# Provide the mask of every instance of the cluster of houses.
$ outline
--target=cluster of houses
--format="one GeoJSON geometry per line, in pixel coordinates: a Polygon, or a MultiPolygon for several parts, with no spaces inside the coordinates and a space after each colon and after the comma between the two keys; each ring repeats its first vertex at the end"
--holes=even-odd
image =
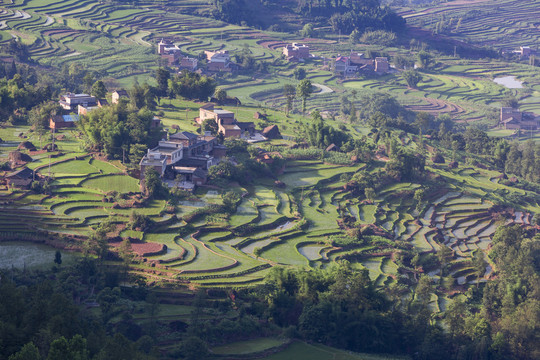
{"type": "MultiPolygon", "coordinates": [[[[49,123],[50,129],[57,129],[75,127],[80,115],[86,115],[94,109],[109,105],[108,101],[105,99],[99,99],[94,96],[86,94],[78,94],[68,93],[60,96],[59,103],[63,110],[64,114],[55,115],[50,118],[49,123]]],[[[129,98],[129,93],[125,90],[117,90],[112,93],[111,103],[116,104],[120,98],[129,98]]],[[[153,125],[158,126],[155,120],[153,125]]]]}
{"type": "Polygon", "coordinates": [[[338,55],[334,62],[334,73],[345,77],[352,76],[360,71],[370,71],[379,74],[387,74],[390,70],[390,66],[387,57],[376,57],[375,59],[367,58],[361,53],[352,53],[348,56],[344,56],[338,55]]]}
{"type": "Polygon", "coordinates": [[[499,127],[506,129],[513,130],[536,130],[540,129],[540,117],[531,112],[523,112],[513,108],[509,107],[501,107],[500,112],[500,116],[499,127]]]}
{"type": "Polygon", "coordinates": [[[155,148],[148,150],[146,155],[140,160],[140,172],[141,180],[144,181],[145,172],[149,168],[154,168],[169,187],[178,187],[187,190],[193,190],[196,186],[205,184],[207,180],[207,172],[208,168],[218,163],[220,159],[226,155],[226,147],[218,144],[216,138],[207,133],[203,135],[199,135],[184,131],[171,135],[166,139],[161,140],[155,148]]]}
{"type": "MultiPolygon", "coordinates": [[[[162,39],[158,44],[158,53],[160,56],[168,66],[177,66],[179,70],[186,69],[190,71],[195,71],[198,69],[199,65],[198,59],[193,57],[187,56],[182,54],[180,49],[169,40],[165,39],[162,39]]],[[[210,73],[225,72],[231,72],[239,67],[235,63],[231,61],[231,56],[227,50],[222,50],[218,51],[204,51],[207,62],[206,71],[210,73]]]]}
{"type": "Polygon", "coordinates": [[[187,69],[191,71],[195,71],[198,66],[198,59],[191,57],[182,55],[180,49],[169,40],[163,39],[158,43],[158,53],[162,59],[166,61],[167,65],[170,66],[177,65],[181,69],[187,69]]]}
{"type": "Polygon", "coordinates": [[[529,46],[520,46],[520,49],[518,50],[503,51],[503,54],[513,54],[519,56],[520,59],[528,59],[532,56],[534,56],[538,55],[536,51],[529,46]]]}
{"type": "MultiPolygon", "coordinates": [[[[226,156],[226,147],[219,144],[216,137],[207,132],[203,136],[185,131],[181,131],[160,141],[156,147],[149,149],[140,162],[140,168],[141,180],[144,181],[145,171],[150,167],[155,169],[169,187],[177,187],[191,191],[197,186],[205,184],[207,180],[207,170],[226,156]]],[[[199,116],[194,119],[197,124],[202,125],[205,120],[214,120],[218,127],[218,132],[225,138],[233,138],[242,139],[248,142],[255,142],[278,138],[282,138],[277,125],[268,126],[260,133],[255,130],[255,124],[251,122],[241,122],[236,120],[233,112],[215,107],[213,104],[206,104],[199,109],[199,116]]]]}

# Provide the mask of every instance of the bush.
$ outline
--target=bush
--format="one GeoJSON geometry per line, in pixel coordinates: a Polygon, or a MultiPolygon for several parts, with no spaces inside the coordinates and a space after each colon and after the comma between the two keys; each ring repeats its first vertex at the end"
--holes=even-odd
{"type": "Polygon", "coordinates": [[[364,32],[360,39],[360,42],[365,44],[374,45],[389,46],[394,44],[397,38],[395,33],[382,30],[375,31],[368,31],[364,32]]]}

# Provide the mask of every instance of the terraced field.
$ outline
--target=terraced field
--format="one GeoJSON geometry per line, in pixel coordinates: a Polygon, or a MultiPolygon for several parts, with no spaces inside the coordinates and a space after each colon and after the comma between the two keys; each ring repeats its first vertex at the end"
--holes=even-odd
{"type": "Polygon", "coordinates": [[[474,43],[483,46],[488,46],[498,49],[504,49],[508,50],[517,49],[521,46],[538,44],[540,37],[537,20],[540,15],[540,9],[536,0],[478,0],[476,1],[453,1],[431,7],[416,9],[404,8],[399,11],[407,20],[408,24],[435,29],[436,23],[443,19],[447,20],[454,19],[449,33],[452,37],[474,43]]]}
{"type": "MultiPolygon", "coordinates": [[[[160,63],[154,45],[162,36],[173,38],[183,52],[196,57],[203,50],[226,49],[234,54],[247,46],[255,59],[271,64],[272,77],[235,76],[229,79],[220,79],[220,86],[227,90],[229,95],[238,97],[244,104],[282,110],[286,102],[282,95],[282,85],[291,82],[292,72],[297,65],[282,60],[280,48],[283,44],[297,39],[291,35],[265,32],[190,15],[193,9],[209,6],[205,3],[190,1],[175,4],[178,12],[164,11],[159,5],[129,6],[116,5],[89,0],[83,1],[33,0],[12,3],[5,0],[0,7],[0,41],[15,37],[29,45],[32,58],[44,65],[59,66],[76,63],[105,75],[109,86],[113,88],[130,86],[136,77],[139,82],[154,82],[152,74],[160,63]]],[[[524,90],[512,90],[523,102],[522,110],[540,111],[540,74],[524,66],[509,74],[505,63],[481,61],[470,62],[448,58],[441,60],[447,65],[433,74],[426,74],[419,91],[409,89],[398,74],[386,76],[379,79],[361,80],[342,83],[324,66],[328,59],[312,58],[304,65],[312,82],[329,88],[333,92],[321,91],[319,86],[308,103],[308,111],[317,109],[339,114],[340,96],[355,90],[361,95],[375,90],[389,92],[410,109],[434,114],[449,113],[456,121],[466,122],[482,120],[485,124],[494,125],[493,111],[498,107],[505,91],[504,87],[495,84],[490,80],[497,75],[512,75],[526,81],[524,90]]],[[[328,39],[310,39],[309,44],[315,54],[324,57],[335,56],[336,51],[350,51],[349,47],[328,39]]],[[[358,44],[356,51],[381,50],[381,49],[358,44]]],[[[402,49],[386,48],[391,54],[404,53],[402,49]]],[[[298,111],[300,104],[298,99],[293,107],[298,111]]]]}
{"type": "MultiPolygon", "coordinates": [[[[153,255],[145,255],[146,263],[155,266],[154,277],[158,282],[175,280],[206,286],[243,286],[260,282],[271,267],[279,264],[306,267],[325,267],[333,261],[347,259],[368,270],[374,281],[380,286],[388,285],[401,275],[392,255],[396,249],[411,246],[421,253],[434,253],[444,244],[454,252],[453,276],[458,284],[477,280],[467,260],[474,251],[485,251],[498,224],[492,211],[493,203],[487,199],[490,192],[507,187],[490,181],[486,174],[479,174],[468,167],[456,170],[432,169],[437,173],[463,185],[452,191],[452,185],[431,195],[424,209],[419,212],[414,209],[411,193],[421,185],[410,183],[397,184],[380,191],[374,202],[367,203],[350,196],[339,179],[345,173],[353,174],[363,166],[346,167],[327,164],[317,161],[292,161],[280,179],[286,186],[286,191],[262,183],[249,190],[237,189],[246,193],[236,213],[227,218],[216,218],[210,215],[192,216],[194,212],[220,200],[214,190],[202,191],[197,202],[183,201],[175,207],[174,213],[165,212],[165,201],[151,201],[138,208],[122,208],[120,200],[109,201],[112,193],[129,195],[137,192],[136,180],[124,174],[120,168],[87,156],[63,157],[49,167],[54,178],[51,197],[18,192],[3,192],[1,214],[2,236],[24,238],[46,237],[46,233],[87,236],[97,224],[110,217],[118,225],[127,224],[132,211],[148,215],[156,225],[144,232],[129,230],[122,231],[120,236],[132,238],[134,242],[164,244],[166,251],[153,255]],[[350,216],[359,224],[372,225],[388,239],[386,244],[356,246],[350,249],[332,246],[332,236],[343,232],[340,221],[350,216]],[[11,215],[15,210],[19,216],[14,220],[11,215]]],[[[506,223],[529,223],[531,218],[530,212],[516,212],[506,223]]],[[[49,173],[47,159],[33,163],[38,172],[49,173]]],[[[132,268],[135,272],[143,270],[145,266],[132,268]]],[[[537,209],[539,204],[530,204],[532,209],[537,209]]]]}

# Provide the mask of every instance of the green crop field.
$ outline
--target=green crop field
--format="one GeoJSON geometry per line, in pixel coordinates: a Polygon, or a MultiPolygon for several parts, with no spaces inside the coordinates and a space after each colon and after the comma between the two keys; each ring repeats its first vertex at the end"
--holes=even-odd
{"type": "Polygon", "coordinates": [[[266,360],[306,360],[310,359],[317,360],[331,360],[335,359],[346,360],[405,360],[409,357],[400,357],[379,355],[363,354],[355,353],[341,350],[317,344],[314,345],[301,342],[294,342],[285,349],[285,350],[264,358],[266,360]]]}

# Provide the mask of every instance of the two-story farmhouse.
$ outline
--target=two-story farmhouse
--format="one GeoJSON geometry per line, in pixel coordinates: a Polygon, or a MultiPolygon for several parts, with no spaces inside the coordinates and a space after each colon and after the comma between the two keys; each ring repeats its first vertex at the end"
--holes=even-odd
{"type": "Polygon", "coordinates": [[[205,51],[208,63],[207,64],[207,70],[210,72],[230,72],[232,71],[230,54],[229,54],[228,50],[223,50],[221,51],[205,51]]]}
{"type": "Polygon", "coordinates": [[[218,163],[219,159],[226,155],[226,148],[217,144],[217,139],[209,134],[199,135],[189,132],[183,131],[172,135],[166,140],[159,141],[158,146],[148,150],[147,154],[143,157],[140,163],[140,168],[141,180],[144,180],[144,176],[146,169],[150,167],[155,169],[170,187],[177,186],[191,190],[197,185],[203,185],[206,181],[206,172],[208,168],[218,163]],[[181,175],[182,181],[177,183],[178,175],[181,175]]]}
{"type": "Polygon", "coordinates": [[[205,120],[210,119],[215,120],[218,126],[218,132],[222,133],[225,138],[233,137],[238,138],[242,137],[244,135],[252,136],[255,132],[255,126],[253,122],[240,122],[236,120],[233,112],[219,108],[215,108],[213,104],[208,104],[200,108],[199,117],[194,120],[201,125],[205,120]]]}
{"type": "Polygon", "coordinates": [[[283,53],[285,57],[286,57],[288,61],[302,61],[310,57],[310,51],[309,46],[304,44],[293,43],[291,44],[287,44],[283,49],[283,53]]]}
{"type": "Polygon", "coordinates": [[[86,94],[78,94],[68,93],[60,96],[59,103],[63,109],[69,112],[78,112],[79,105],[86,107],[98,107],[98,100],[96,97],[86,94]]]}
{"type": "Polygon", "coordinates": [[[352,65],[349,57],[344,56],[340,56],[335,60],[334,67],[334,73],[340,75],[345,76],[354,74],[356,72],[358,68],[356,65],[352,65]]]}

